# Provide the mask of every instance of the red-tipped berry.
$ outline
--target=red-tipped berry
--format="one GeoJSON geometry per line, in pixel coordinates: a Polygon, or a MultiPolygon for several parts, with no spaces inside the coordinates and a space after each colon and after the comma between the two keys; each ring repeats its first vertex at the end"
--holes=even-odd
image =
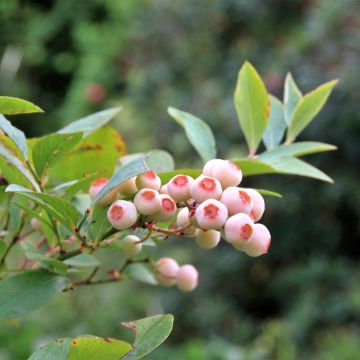
{"type": "Polygon", "coordinates": [[[157,261],[156,266],[156,271],[155,275],[158,283],[163,286],[169,287],[175,284],[177,280],[177,275],[179,270],[179,266],[178,264],[174,259],[170,258],[162,258],[157,261]]]}
{"type": "Polygon", "coordinates": [[[145,188],[149,188],[157,191],[160,189],[161,185],[161,181],[159,177],[153,171],[149,170],[144,173],[140,174],[136,177],[136,185],[139,190],[145,188]]]}
{"type": "Polygon", "coordinates": [[[179,289],[184,292],[188,292],[194,290],[198,285],[198,280],[199,276],[198,272],[194,266],[189,264],[185,264],[187,265],[182,265],[179,269],[177,275],[177,282],[176,282],[179,289]]]}
{"type": "Polygon", "coordinates": [[[161,193],[159,194],[165,194],[169,195],[167,187],[167,184],[166,184],[162,186],[161,187],[159,192],[161,193]]]}
{"type": "Polygon", "coordinates": [[[133,177],[118,185],[116,189],[118,190],[121,195],[125,196],[129,196],[137,192],[138,190],[136,184],[136,177],[133,177]]]}
{"type": "Polygon", "coordinates": [[[241,249],[241,248],[251,237],[253,233],[254,223],[248,215],[243,213],[239,213],[230,217],[225,223],[224,230],[225,240],[234,245],[237,249],[241,249]]]}
{"type": "Polygon", "coordinates": [[[161,194],[160,196],[161,200],[161,206],[160,210],[153,215],[152,216],[154,219],[161,222],[170,220],[176,213],[177,209],[176,203],[174,201],[170,196],[165,194],[161,194]]]}
{"type": "Polygon", "coordinates": [[[167,186],[167,190],[169,194],[176,202],[185,201],[189,199],[190,199],[190,188],[194,180],[192,177],[184,175],[178,175],[174,177],[168,182],[167,186]]]}
{"type": "Polygon", "coordinates": [[[257,191],[253,189],[247,189],[247,191],[251,198],[253,203],[253,205],[252,209],[250,213],[250,216],[254,222],[255,222],[259,221],[262,217],[265,210],[265,203],[264,199],[261,194],[257,191]]]}
{"type": "Polygon", "coordinates": [[[246,243],[243,249],[248,256],[257,257],[263,254],[267,253],[269,247],[271,242],[271,236],[269,230],[262,224],[255,224],[253,233],[250,239],[246,243]]]}
{"type": "Polygon", "coordinates": [[[208,199],[216,199],[216,200],[220,199],[222,192],[222,188],[220,183],[217,179],[210,177],[201,175],[194,181],[190,188],[190,193],[192,198],[199,203],[203,202],[208,199]]]}
{"type": "MultiPolygon", "coordinates": [[[[102,188],[109,182],[109,179],[105,178],[99,178],[94,181],[90,187],[89,192],[89,193],[91,200],[94,200],[97,195],[102,188]]],[[[114,189],[108,193],[100,199],[98,200],[96,204],[101,207],[105,207],[109,205],[113,202],[118,198],[118,193],[116,189],[114,189]]]]}
{"type": "Polygon", "coordinates": [[[242,172],[239,166],[232,162],[227,160],[223,160],[222,162],[217,162],[213,167],[211,172],[212,174],[211,176],[219,180],[223,189],[226,189],[227,187],[239,185],[242,179],[242,172]]]}
{"type": "Polygon", "coordinates": [[[142,244],[140,241],[139,237],[134,235],[128,235],[123,239],[122,244],[122,248],[125,253],[128,257],[132,257],[136,255],[140,252],[142,248],[142,244]]]}
{"type": "Polygon", "coordinates": [[[187,207],[183,207],[178,213],[176,223],[178,228],[184,228],[190,225],[189,213],[189,209],[187,207]]]}
{"type": "Polygon", "coordinates": [[[160,194],[156,191],[152,189],[143,188],[135,196],[133,202],[139,212],[144,215],[150,215],[154,214],[160,210],[162,205],[160,194]]]}
{"type": "Polygon", "coordinates": [[[220,232],[216,230],[207,230],[197,229],[196,232],[196,241],[201,248],[207,249],[211,249],[217,246],[220,240],[221,236],[220,232]]]}
{"type": "Polygon", "coordinates": [[[131,202],[123,200],[117,200],[110,206],[107,212],[107,218],[110,223],[115,229],[120,230],[124,230],[132,226],[136,223],[137,219],[137,213],[135,205],[131,202]]]}
{"type": "Polygon", "coordinates": [[[213,199],[208,199],[202,203],[196,208],[195,215],[200,228],[208,230],[221,228],[225,224],[228,215],[228,211],[225,205],[218,201],[213,199]]]}
{"type": "Polygon", "coordinates": [[[214,159],[207,161],[205,165],[204,166],[203,171],[203,175],[213,177],[212,172],[215,167],[221,164],[224,160],[220,159],[214,159]]]}
{"type": "Polygon", "coordinates": [[[221,202],[226,206],[228,210],[230,215],[233,215],[241,212],[242,213],[250,214],[253,207],[253,203],[251,198],[249,194],[246,189],[235,187],[227,187],[224,191],[221,197],[221,202]]]}

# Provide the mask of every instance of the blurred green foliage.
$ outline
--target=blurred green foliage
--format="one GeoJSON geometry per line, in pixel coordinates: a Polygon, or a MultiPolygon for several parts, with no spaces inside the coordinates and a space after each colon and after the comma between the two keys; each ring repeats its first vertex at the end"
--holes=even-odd
{"type": "Polygon", "coordinates": [[[273,189],[285,195],[283,199],[268,199],[268,209],[264,223],[272,230],[273,242],[269,255],[256,259],[250,259],[223,246],[206,253],[189,244],[176,241],[162,253],[198,265],[202,276],[200,289],[188,296],[177,291],[130,284],[77,290],[60,298],[17,323],[6,324],[0,328],[0,359],[24,360],[34,347],[53,338],[95,332],[101,336],[123,336],[119,322],[164,310],[175,314],[175,329],[168,342],[148,358],[157,359],[325,359],[355,359],[360,357],[360,270],[358,259],[360,252],[360,189],[358,185],[360,156],[360,117],[358,109],[360,88],[357,76],[360,52],[360,13],[358,0],[329,1],[325,0],[292,1],[280,0],[202,0],[194,2],[156,0],[108,1],[96,0],[77,2],[69,0],[29,1],[0,1],[0,94],[22,97],[40,105],[48,114],[12,118],[15,124],[34,136],[56,129],[74,119],[114,104],[124,107],[115,124],[124,136],[130,152],[141,151],[156,147],[171,151],[179,165],[192,165],[199,160],[177,125],[170,121],[165,109],[170,105],[183,109],[207,121],[215,132],[221,157],[238,157],[245,152],[245,142],[238,125],[232,99],[238,69],[245,59],[251,60],[264,78],[269,92],[281,97],[283,80],[287,71],[291,71],[300,88],[307,91],[328,80],[339,77],[341,81],[326,107],[298,140],[313,138],[340,146],[338,152],[317,156],[316,164],[337,181],[333,186],[309,180],[271,176],[245,179],[246,185],[273,189]]]}

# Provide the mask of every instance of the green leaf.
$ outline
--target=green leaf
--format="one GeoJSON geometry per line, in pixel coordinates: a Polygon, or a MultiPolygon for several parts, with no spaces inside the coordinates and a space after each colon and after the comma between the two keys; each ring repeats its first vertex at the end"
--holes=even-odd
{"type": "Polygon", "coordinates": [[[64,339],[60,339],[47,344],[36,351],[32,354],[28,360],[67,360],[70,349],[71,344],[73,339],[65,338],[64,339]]]}
{"type": "MultiPolygon", "coordinates": [[[[156,173],[170,171],[174,170],[174,166],[175,168],[173,157],[167,151],[156,149],[149,151],[146,162],[150,170],[154,171],[156,173]]],[[[139,158],[145,155],[145,153],[137,153],[136,154],[124,155],[120,159],[121,164],[124,165],[135,159],[139,158]]]]}
{"type": "Polygon", "coordinates": [[[149,284],[154,285],[158,284],[157,283],[156,279],[155,279],[153,271],[151,271],[148,265],[143,264],[139,263],[137,263],[129,265],[126,271],[126,275],[131,279],[132,279],[149,284]]]}
{"type": "Polygon", "coordinates": [[[112,175],[114,171],[115,165],[120,156],[124,155],[127,151],[123,140],[120,134],[115,130],[109,127],[102,127],[87,137],[79,144],[67,154],[66,158],[59,160],[48,172],[48,176],[51,181],[64,182],[84,177],[87,174],[101,173],[101,177],[107,177],[112,175]]]}
{"type": "Polygon", "coordinates": [[[295,175],[313,178],[316,179],[331,183],[333,183],[333,180],[323,172],[309,164],[297,158],[290,156],[283,156],[281,157],[277,157],[265,160],[265,162],[272,166],[275,170],[276,173],[280,174],[295,175]]]}
{"type": "Polygon", "coordinates": [[[287,143],[291,143],[300,133],[313,119],[320,111],[324,105],[330,94],[335,85],[337,84],[338,80],[333,80],[322,85],[318,87],[314,90],[304,96],[298,103],[294,109],[291,118],[286,141],[287,143]]]}
{"type": "Polygon", "coordinates": [[[117,115],[121,110],[121,108],[110,108],[105,110],[104,110],[90,115],[70,123],[66,126],[58,131],[58,133],[62,134],[78,132],[84,132],[86,137],[92,132],[100,128],[105,125],[117,115]]]}
{"type": "Polygon", "coordinates": [[[96,241],[97,241],[101,240],[106,231],[110,229],[111,227],[107,219],[107,209],[99,207],[100,206],[94,206],[92,213],[90,224],[90,229],[92,234],[92,238],[96,241]]]}
{"type": "Polygon", "coordinates": [[[234,98],[235,105],[241,128],[243,132],[251,154],[255,154],[257,148],[262,138],[264,132],[268,124],[269,110],[269,101],[266,89],[261,78],[253,66],[249,62],[245,62],[239,72],[234,98]]]}
{"type": "Polygon", "coordinates": [[[244,176],[256,175],[272,173],[274,172],[274,168],[268,164],[262,161],[255,159],[251,159],[243,158],[245,159],[231,160],[240,167],[244,176]]]}
{"type": "Polygon", "coordinates": [[[254,189],[256,190],[261,194],[266,196],[270,196],[280,198],[282,198],[282,195],[279,193],[265,189],[254,189]]]}
{"type": "Polygon", "coordinates": [[[0,239],[0,258],[1,258],[7,249],[7,245],[6,244],[3,240],[0,239]]]}
{"type": "Polygon", "coordinates": [[[6,148],[0,142],[0,157],[1,171],[8,180],[20,177],[22,185],[28,181],[32,185],[35,190],[40,191],[40,189],[36,181],[29,170],[25,167],[23,163],[6,148]]]}
{"type": "Polygon", "coordinates": [[[27,145],[26,138],[23,132],[12,125],[4,116],[0,115],[0,127],[15,144],[20,151],[23,156],[24,156],[25,160],[28,160],[28,149],[27,145]]]}
{"type": "Polygon", "coordinates": [[[22,273],[8,278],[0,283],[0,320],[12,319],[23,315],[38,308],[48,301],[57,293],[63,290],[67,284],[67,279],[40,269],[39,271],[34,271],[22,273]]]}
{"type": "Polygon", "coordinates": [[[53,134],[43,137],[37,141],[32,151],[32,157],[35,169],[39,177],[43,176],[46,170],[54,165],[61,159],[73,148],[82,140],[83,134],[81,133],[74,133],[70,134],[53,134]]]}
{"type": "Polygon", "coordinates": [[[283,106],[280,100],[273,96],[269,94],[270,104],[270,112],[269,123],[264,133],[263,138],[264,143],[267,149],[275,148],[281,141],[284,135],[286,127],[286,123],[284,117],[284,113],[283,106]]]}
{"type": "Polygon", "coordinates": [[[178,124],[184,128],[187,137],[198,153],[205,162],[216,157],[217,152],[216,147],[214,136],[210,128],[204,121],[197,117],[189,113],[181,111],[172,107],[168,107],[168,113],[178,124]]]}
{"type": "Polygon", "coordinates": [[[141,173],[146,172],[148,168],[145,162],[146,156],[143,156],[132,161],[123,166],[114,174],[106,185],[99,192],[91,204],[93,205],[104,196],[107,194],[120,184],[129,179],[141,173]]]}
{"type": "Polygon", "coordinates": [[[293,110],[303,96],[301,92],[297,86],[291,74],[292,73],[288,73],[285,80],[284,93],[284,100],[283,98],[284,106],[284,117],[287,125],[289,125],[293,110]]]}
{"type": "Polygon", "coordinates": [[[127,323],[123,323],[123,325],[133,330],[136,335],[135,340],[133,344],[133,349],[122,359],[127,360],[134,360],[142,358],[166,340],[172,330],[174,317],[170,314],[165,315],[158,315],[142,319],[127,323]]]}
{"type": "Polygon", "coordinates": [[[100,265],[100,263],[97,258],[91,255],[84,253],[77,255],[66,260],[63,262],[67,265],[77,267],[95,267],[100,265]]]}
{"type": "Polygon", "coordinates": [[[51,195],[42,193],[34,192],[20,186],[12,184],[6,188],[6,192],[14,192],[19,194],[33,201],[39,205],[44,209],[50,212],[50,214],[60,221],[60,223],[67,227],[72,232],[76,226],[78,220],[79,214],[77,210],[70,204],[66,202],[61,199],[51,195]]]}
{"type": "Polygon", "coordinates": [[[70,349],[69,355],[66,360],[118,360],[122,358],[133,348],[129,343],[124,341],[111,338],[87,337],[80,337],[73,339],[70,349]]]}
{"type": "Polygon", "coordinates": [[[162,172],[158,173],[158,175],[160,178],[162,182],[162,184],[164,184],[171,180],[171,178],[172,178],[177,175],[186,175],[196,178],[202,174],[202,170],[200,169],[177,169],[177,170],[162,172]]]}
{"type": "Polygon", "coordinates": [[[9,115],[22,114],[44,112],[41,108],[34,104],[28,101],[21,99],[12,97],[0,96],[0,114],[9,115]]]}
{"type": "Polygon", "coordinates": [[[329,151],[336,150],[337,148],[336,146],[324,143],[318,142],[297,142],[295,143],[282,145],[276,148],[263,153],[259,155],[259,159],[262,160],[282,156],[291,156],[298,157],[310,154],[329,151]]]}

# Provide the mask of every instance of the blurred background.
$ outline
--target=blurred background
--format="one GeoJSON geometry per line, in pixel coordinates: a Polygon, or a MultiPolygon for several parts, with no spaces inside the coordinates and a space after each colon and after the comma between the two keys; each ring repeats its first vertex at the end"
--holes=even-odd
{"type": "Polygon", "coordinates": [[[211,251],[200,250],[189,242],[175,240],[155,256],[171,255],[179,261],[197,264],[201,274],[201,285],[194,293],[183,294],[175,289],[164,289],[133,283],[86,288],[62,295],[43,308],[23,318],[0,326],[0,360],[23,360],[39,345],[56,338],[90,333],[102,336],[131,338],[131,334],[121,328],[120,322],[164,311],[175,314],[175,328],[169,340],[147,358],[180,360],[295,359],[360,359],[360,185],[360,84],[359,80],[360,50],[360,0],[354,0],[218,0],[181,1],[177,0],[90,0],[86,1],[58,0],[0,0],[0,94],[29,99],[44,108],[47,114],[12,117],[12,121],[30,136],[38,136],[55,130],[74,119],[110,106],[121,105],[123,110],[113,124],[123,135],[131,153],[160,147],[172,153],[178,167],[201,164],[179,127],[169,119],[165,108],[171,105],[195,114],[208,122],[216,136],[220,157],[237,158],[245,153],[245,143],[238,124],[232,100],[238,70],[246,59],[253,63],[265,81],[268,91],[281,98],[286,72],[290,70],[303,92],[309,91],[321,83],[336,78],[341,80],[325,108],[299,139],[322,141],[338,145],[337,153],[318,154],[309,159],[336,180],[335,185],[291,177],[267,176],[246,178],[245,185],[272,189],[283,194],[283,199],[267,198],[267,211],[263,222],[272,230],[273,242],[269,254],[255,259],[247,257],[224,244],[211,251]]]}

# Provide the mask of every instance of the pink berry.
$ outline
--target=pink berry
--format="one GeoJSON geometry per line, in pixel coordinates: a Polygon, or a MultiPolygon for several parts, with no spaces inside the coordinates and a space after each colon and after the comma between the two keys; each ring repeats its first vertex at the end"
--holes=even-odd
{"type": "Polygon", "coordinates": [[[123,239],[122,244],[122,248],[125,253],[128,257],[132,257],[136,255],[140,252],[142,248],[142,244],[140,241],[139,237],[134,235],[128,235],[123,239]]]}
{"type": "Polygon", "coordinates": [[[196,232],[196,241],[201,248],[207,249],[211,249],[217,246],[220,240],[221,236],[220,232],[215,230],[207,230],[197,229],[196,232]]]}
{"type": "Polygon", "coordinates": [[[190,187],[194,180],[192,177],[184,175],[177,175],[170,180],[167,185],[167,189],[170,196],[177,202],[184,201],[188,200],[191,196],[190,195],[190,187]]]}
{"type": "Polygon", "coordinates": [[[221,197],[221,202],[226,206],[228,210],[230,215],[233,215],[237,213],[243,213],[250,214],[253,207],[253,203],[251,198],[246,189],[231,186],[225,189],[221,197]]]}
{"type": "Polygon", "coordinates": [[[160,189],[161,185],[161,181],[159,177],[153,171],[149,170],[144,173],[140,174],[136,177],[136,185],[138,189],[149,188],[157,191],[160,189]]]}
{"type": "Polygon", "coordinates": [[[216,199],[216,200],[220,199],[222,192],[221,184],[217,179],[210,177],[201,175],[194,181],[190,188],[190,193],[192,198],[196,201],[200,203],[208,199],[216,199]]]}
{"type": "Polygon", "coordinates": [[[218,163],[213,167],[212,172],[212,177],[213,177],[219,180],[223,189],[226,189],[227,187],[239,185],[242,179],[242,172],[240,168],[235,163],[225,160],[220,163],[218,163]]]}
{"type": "Polygon", "coordinates": [[[215,167],[222,163],[225,160],[219,159],[213,159],[209,161],[208,160],[203,169],[203,175],[213,177],[212,172],[214,168],[215,167]]]}
{"type": "Polygon", "coordinates": [[[175,284],[177,280],[177,275],[179,270],[179,266],[178,264],[174,259],[170,258],[162,258],[157,261],[156,266],[156,273],[155,275],[157,280],[160,285],[164,286],[169,287],[175,284]]]}
{"type": "Polygon", "coordinates": [[[135,205],[132,202],[123,200],[117,200],[110,206],[107,212],[107,218],[110,223],[115,229],[120,230],[124,230],[132,226],[136,223],[137,219],[137,213],[135,205]]]}
{"type": "Polygon", "coordinates": [[[180,290],[184,292],[188,292],[194,290],[198,285],[198,279],[199,277],[198,272],[194,266],[192,265],[187,264],[180,267],[177,274],[177,285],[180,290]]]}
{"type": "MultiPolygon", "coordinates": [[[[109,182],[109,179],[105,178],[99,178],[94,181],[90,187],[89,192],[90,197],[93,201],[97,195],[102,188],[109,182]]],[[[113,202],[118,198],[118,193],[116,189],[114,189],[100,199],[98,200],[96,204],[101,207],[105,207],[109,205],[113,202]]]]}
{"type": "Polygon", "coordinates": [[[160,210],[162,205],[161,197],[160,196],[158,192],[152,189],[144,188],[139,191],[135,196],[133,202],[139,212],[144,215],[149,215],[154,214],[160,210]]]}
{"type": "Polygon", "coordinates": [[[184,228],[190,225],[189,213],[189,209],[186,207],[185,207],[181,209],[180,210],[178,213],[176,223],[178,228],[184,228]]]}
{"type": "Polygon", "coordinates": [[[271,242],[271,236],[269,230],[262,224],[255,224],[253,233],[250,239],[245,243],[244,250],[246,254],[253,257],[257,257],[263,254],[267,253],[269,247],[271,242]]]}
{"type": "Polygon", "coordinates": [[[136,177],[133,177],[118,185],[116,189],[118,190],[121,195],[125,196],[129,196],[137,192],[138,190],[136,184],[136,177]]]}
{"type": "Polygon", "coordinates": [[[253,203],[253,205],[252,209],[250,213],[250,216],[254,222],[255,222],[259,221],[262,217],[265,210],[265,203],[264,199],[261,194],[257,191],[253,189],[247,189],[247,191],[251,198],[253,203]]]}
{"type": "Polygon", "coordinates": [[[30,224],[31,222],[31,226],[34,230],[38,231],[41,231],[42,229],[42,225],[41,221],[34,217],[33,219],[32,217],[30,224]]]}
{"type": "Polygon", "coordinates": [[[237,247],[238,249],[248,241],[252,235],[254,226],[253,222],[248,215],[243,213],[239,213],[230,217],[225,223],[224,230],[225,240],[237,247]]]}
{"type": "Polygon", "coordinates": [[[165,194],[169,195],[167,187],[167,184],[166,184],[162,186],[161,187],[159,192],[161,193],[159,194],[165,194]]]}
{"type": "Polygon", "coordinates": [[[160,221],[166,221],[170,220],[173,216],[175,216],[177,209],[176,204],[172,198],[169,195],[163,194],[160,195],[161,201],[161,206],[160,210],[153,215],[152,216],[155,220],[160,221]]]}
{"type": "Polygon", "coordinates": [[[228,211],[225,205],[218,201],[213,199],[208,199],[202,203],[197,207],[195,212],[196,218],[200,228],[208,230],[221,228],[225,224],[228,215],[228,211]]]}

